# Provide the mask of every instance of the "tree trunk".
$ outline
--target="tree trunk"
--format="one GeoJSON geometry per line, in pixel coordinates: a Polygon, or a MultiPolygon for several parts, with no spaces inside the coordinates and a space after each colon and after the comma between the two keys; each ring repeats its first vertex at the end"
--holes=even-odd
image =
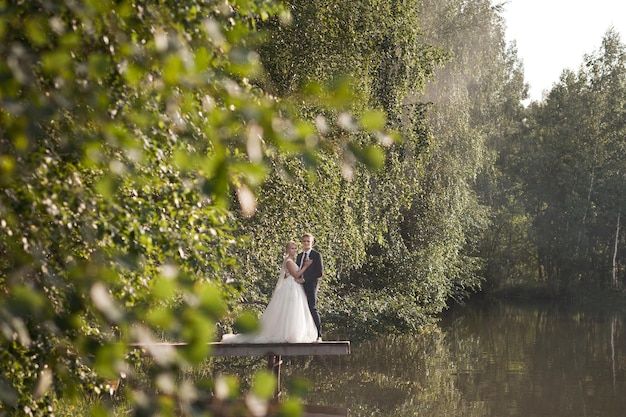
{"type": "Polygon", "coordinates": [[[611,353],[612,363],[613,383],[613,387],[616,388],[616,377],[617,373],[616,369],[615,346],[615,340],[617,325],[617,316],[618,315],[614,314],[611,323],[611,353]]]}
{"type": "Polygon", "coordinates": [[[621,210],[618,213],[617,219],[615,239],[614,245],[614,249],[612,267],[612,284],[613,288],[617,288],[617,283],[618,285],[617,278],[617,255],[619,239],[621,210]]]}

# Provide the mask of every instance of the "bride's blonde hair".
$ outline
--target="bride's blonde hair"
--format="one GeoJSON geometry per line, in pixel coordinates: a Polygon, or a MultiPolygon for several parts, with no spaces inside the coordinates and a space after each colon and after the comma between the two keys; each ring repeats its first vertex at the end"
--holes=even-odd
{"type": "Polygon", "coordinates": [[[292,240],[291,240],[287,242],[285,246],[284,253],[285,257],[287,257],[289,253],[289,246],[292,244],[296,245],[296,242],[292,240]]]}

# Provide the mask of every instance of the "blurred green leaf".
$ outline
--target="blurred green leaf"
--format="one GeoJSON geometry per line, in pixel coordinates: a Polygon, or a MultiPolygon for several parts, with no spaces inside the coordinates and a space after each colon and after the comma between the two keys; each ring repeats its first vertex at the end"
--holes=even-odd
{"type": "Polygon", "coordinates": [[[365,130],[370,131],[375,131],[384,129],[386,122],[386,114],[382,111],[367,111],[361,116],[360,120],[361,124],[365,130]]]}
{"type": "Polygon", "coordinates": [[[6,34],[7,26],[5,21],[4,20],[0,20],[0,42],[2,42],[6,34]]]}
{"type": "Polygon", "coordinates": [[[145,315],[147,322],[154,326],[158,328],[164,329],[168,329],[175,321],[175,317],[174,317],[170,307],[156,307],[147,311],[145,315]]]}
{"type": "Polygon", "coordinates": [[[48,311],[47,299],[34,288],[24,285],[14,286],[11,290],[12,296],[10,305],[13,312],[19,316],[27,316],[36,317],[40,319],[44,318],[48,311]]]}
{"type": "Polygon", "coordinates": [[[105,417],[109,416],[109,411],[104,405],[100,403],[96,403],[96,404],[91,405],[89,409],[89,416],[92,417],[105,417]]]}
{"type": "Polygon", "coordinates": [[[139,66],[131,63],[127,63],[125,68],[123,72],[125,79],[131,86],[137,87],[139,83],[140,83],[144,76],[144,70],[139,66]]]}
{"type": "Polygon", "coordinates": [[[259,397],[265,399],[269,399],[273,396],[276,389],[277,382],[274,374],[268,371],[258,371],[254,376],[252,386],[252,392],[259,397]]]}
{"type": "Polygon", "coordinates": [[[303,407],[300,402],[296,399],[289,398],[281,403],[277,415],[280,417],[298,417],[302,415],[303,411],[303,407]]]}
{"type": "Polygon", "coordinates": [[[121,343],[114,343],[112,344],[108,344],[98,348],[95,353],[95,369],[99,376],[104,378],[115,379],[120,378],[120,365],[125,361],[125,345],[121,343]]]}
{"type": "Polygon", "coordinates": [[[179,77],[181,77],[184,71],[184,65],[182,60],[179,56],[175,55],[171,55],[166,58],[163,68],[163,77],[164,81],[168,84],[177,84],[179,77]]]}
{"type": "Polygon", "coordinates": [[[234,326],[235,331],[239,333],[248,333],[256,331],[258,328],[258,318],[254,313],[250,312],[245,312],[239,316],[236,320],[234,326]]]}
{"type": "Polygon", "coordinates": [[[379,170],[383,167],[385,159],[385,153],[379,146],[372,145],[365,148],[361,154],[364,161],[368,166],[375,170],[379,170]]]}
{"type": "Polygon", "coordinates": [[[28,19],[24,22],[27,34],[32,43],[37,46],[43,46],[48,40],[47,27],[47,23],[43,16],[35,16],[28,19]]]}
{"type": "Polygon", "coordinates": [[[104,77],[109,74],[110,68],[110,61],[108,57],[100,53],[91,53],[88,58],[88,68],[89,76],[94,79],[100,79],[104,77]]]}
{"type": "Polygon", "coordinates": [[[194,291],[200,301],[202,309],[215,318],[222,317],[226,310],[226,306],[223,300],[220,288],[212,283],[197,282],[194,287],[194,291]]]}
{"type": "Polygon", "coordinates": [[[151,281],[151,292],[156,298],[166,300],[171,299],[175,295],[177,287],[175,280],[167,277],[159,276],[151,281]]]}
{"type": "Polygon", "coordinates": [[[41,56],[44,71],[48,72],[51,75],[60,75],[69,78],[72,74],[71,68],[72,58],[69,52],[62,50],[56,50],[49,52],[45,53],[41,56]]]}

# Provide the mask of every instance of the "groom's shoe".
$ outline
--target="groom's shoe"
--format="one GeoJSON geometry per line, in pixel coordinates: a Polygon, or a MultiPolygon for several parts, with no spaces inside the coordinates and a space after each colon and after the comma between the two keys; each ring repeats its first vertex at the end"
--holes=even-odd
{"type": "Polygon", "coordinates": [[[319,336],[316,341],[317,342],[322,342],[322,338],[323,337],[319,336]]]}

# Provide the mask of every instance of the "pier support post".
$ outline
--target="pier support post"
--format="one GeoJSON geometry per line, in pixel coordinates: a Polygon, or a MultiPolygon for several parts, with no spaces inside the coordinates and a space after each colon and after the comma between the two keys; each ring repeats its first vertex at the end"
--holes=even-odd
{"type": "Polygon", "coordinates": [[[279,398],[281,394],[281,372],[282,359],[280,355],[269,354],[267,357],[267,365],[268,371],[272,372],[275,376],[276,380],[276,387],[274,396],[273,401],[278,402],[279,398]]]}

